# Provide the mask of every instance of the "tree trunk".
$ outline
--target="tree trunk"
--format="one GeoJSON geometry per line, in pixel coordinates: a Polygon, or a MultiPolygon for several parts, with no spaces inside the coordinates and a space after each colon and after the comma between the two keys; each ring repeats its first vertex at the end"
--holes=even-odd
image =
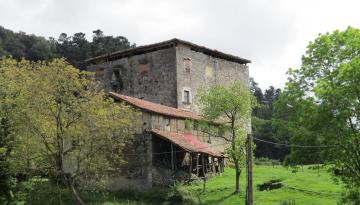
{"type": "Polygon", "coordinates": [[[78,204],[82,205],[86,205],[86,204],[81,198],[78,194],[76,189],[72,180],[71,181],[70,183],[69,181],[69,185],[73,195],[77,201],[78,203],[78,204]]]}
{"type": "Polygon", "coordinates": [[[240,180],[241,170],[238,162],[235,162],[236,174],[236,188],[235,193],[238,194],[239,194],[241,190],[240,189],[240,180]]]}

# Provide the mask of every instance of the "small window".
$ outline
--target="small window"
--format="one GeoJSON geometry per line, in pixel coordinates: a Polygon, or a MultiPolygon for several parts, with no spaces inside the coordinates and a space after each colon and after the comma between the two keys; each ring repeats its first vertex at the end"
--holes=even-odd
{"type": "Polygon", "coordinates": [[[188,72],[192,71],[191,70],[192,62],[190,58],[184,58],[183,62],[184,60],[184,70],[188,72]]]}
{"type": "Polygon", "coordinates": [[[205,74],[206,78],[210,78],[213,77],[213,69],[212,65],[208,64],[205,68],[205,74]]]}
{"type": "Polygon", "coordinates": [[[208,134],[208,138],[207,143],[211,144],[212,143],[211,136],[212,135],[208,134]]]}
{"type": "Polygon", "coordinates": [[[118,70],[114,70],[111,77],[111,87],[113,91],[120,91],[123,87],[123,83],[121,78],[120,71],[118,70]]]}
{"type": "Polygon", "coordinates": [[[191,100],[190,91],[188,90],[184,90],[183,95],[183,103],[186,104],[190,104],[191,100]]]}
{"type": "Polygon", "coordinates": [[[149,63],[140,63],[139,65],[140,73],[143,74],[149,72],[150,68],[150,67],[149,63]]]}
{"type": "Polygon", "coordinates": [[[169,118],[165,118],[164,120],[165,124],[164,122],[165,126],[170,126],[170,119],[169,118]]]}
{"type": "Polygon", "coordinates": [[[112,74],[111,81],[116,82],[118,82],[120,78],[120,72],[118,70],[114,70],[112,74]]]}
{"type": "Polygon", "coordinates": [[[95,71],[95,75],[96,77],[100,77],[104,75],[104,68],[97,68],[95,71]]]}

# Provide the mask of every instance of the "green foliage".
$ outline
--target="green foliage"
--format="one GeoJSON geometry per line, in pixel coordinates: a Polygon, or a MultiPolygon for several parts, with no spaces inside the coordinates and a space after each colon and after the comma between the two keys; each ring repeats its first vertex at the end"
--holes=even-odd
{"type": "MultiPolygon", "coordinates": [[[[252,117],[251,121],[252,125],[252,136],[266,141],[277,142],[281,140],[276,135],[277,130],[272,121],[273,117],[274,107],[275,102],[277,101],[280,95],[281,91],[280,89],[276,89],[272,86],[265,90],[263,95],[261,88],[259,88],[257,83],[251,77],[250,82],[250,89],[253,94],[256,98],[258,106],[254,107],[252,111],[252,117]]],[[[256,145],[254,152],[254,156],[257,158],[265,157],[273,159],[283,160],[290,150],[287,147],[275,145],[270,144],[258,141],[253,141],[256,145]]]]}
{"type": "Polygon", "coordinates": [[[63,57],[74,66],[84,71],[86,65],[85,60],[89,58],[137,46],[135,44],[131,44],[128,39],[122,36],[105,36],[102,31],[98,29],[93,31],[92,41],[88,41],[84,33],[80,32],[76,33],[72,36],[69,36],[65,33],[61,33],[58,39],[52,38],[46,39],[43,37],[33,35],[29,35],[23,32],[19,32],[17,33],[0,26],[0,57],[7,56],[11,56],[19,61],[23,58],[33,61],[45,60],[48,61],[54,58],[63,57]]]}
{"type": "Polygon", "coordinates": [[[85,69],[86,64],[85,60],[89,58],[122,50],[130,48],[135,46],[135,44],[131,44],[128,39],[122,36],[116,36],[116,37],[104,35],[101,30],[98,29],[93,31],[92,41],[90,42],[87,40],[85,34],[80,32],[76,33],[72,36],[68,36],[66,33],[62,33],[57,40],[53,39],[51,40],[55,46],[55,52],[57,56],[65,57],[70,63],[81,70],[85,69]]]}
{"type": "Polygon", "coordinates": [[[339,203],[337,204],[342,205],[360,205],[360,191],[356,189],[350,189],[348,190],[342,194],[342,197],[339,203]]]}
{"type": "Polygon", "coordinates": [[[52,179],[61,180],[72,186],[81,179],[91,179],[98,183],[83,188],[98,189],[106,180],[109,173],[114,172],[124,163],[121,150],[136,131],[138,114],[129,107],[122,104],[117,104],[100,89],[99,83],[95,81],[92,73],[80,71],[61,59],[56,59],[49,63],[39,62],[35,63],[23,60],[19,62],[7,58],[0,61],[0,70],[3,78],[0,84],[5,94],[0,99],[3,106],[10,109],[9,120],[14,122],[12,128],[16,136],[14,140],[14,147],[8,157],[13,174],[23,174],[27,175],[38,174],[50,176],[52,179]]]}
{"type": "Polygon", "coordinates": [[[0,56],[12,55],[14,58],[18,59],[25,58],[29,60],[48,60],[54,57],[54,51],[50,44],[45,38],[32,35],[28,35],[23,32],[14,33],[13,31],[4,28],[0,26],[0,56]]]}
{"type": "Polygon", "coordinates": [[[335,147],[312,149],[292,148],[291,153],[290,160],[300,163],[327,162],[335,165],[337,169],[342,170],[342,174],[339,176],[349,189],[358,189],[360,186],[359,152],[360,148],[360,132],[359,128],[360,124],[360,88],[359,84],[360,74],[360,30],[355,28],[350,27],[343,31],[336,31],[318,36],[314,41],[309,43],[306,53],[302,58],[302,68],[298,70],[289,69],[289,79],[287,85],[276,106],[276,123],[279,128],[279,132],[288,133],[287,137],[291,143],[295,144],[328,145],[339,145],[335,147]]]}
{"type": "Polygon", "coordinates": [[[263,157],[259,158],[256,158],[254,163],[257,165],[270,166],[276,166],[281,165],[280,161],[279,160],[275,160],[263,157]]]}
{"type": "Polygon", "coordinates": [[[229,156],[229,160],[233,163],[237,171],[236,176],[236,193],[240,193],[239,186],[239,180],[241,172],[240,168],[244,165],[246,158],[245,146],[246,136],[250,131],[250,119],[252,107],[256,104],[254,96],[250,92],[249,88],[244,85],[240,82],[236,82],[231,86],[215,85],[206,90],[200,89],[197,96],[201,105],[202,113],[205,118],[210,121],[217,121],[228,127],[230,133],[223,138],[232,144],[226,150],[227,155],[229,156]]]}

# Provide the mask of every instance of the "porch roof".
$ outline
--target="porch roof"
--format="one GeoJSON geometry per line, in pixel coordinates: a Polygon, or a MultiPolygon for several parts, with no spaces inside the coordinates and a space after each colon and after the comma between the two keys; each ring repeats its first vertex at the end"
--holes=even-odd
{"type": "MultiPolygon", "coordinates": [[[[183,149],[190,152],[200,153],[204,153],[209,155],[218,157],[222,157],[223,155],[217,151],[214,150],[209,146],[200,141],[198,138],[191,133],[180,133],[165,131],[156,130],[152,130],[151,132],[156,135],[162,138],[171,142],[172,143],[177,145],[183,149]]],[[[215,146],[217,145],[212,145],[215,146]]]]}

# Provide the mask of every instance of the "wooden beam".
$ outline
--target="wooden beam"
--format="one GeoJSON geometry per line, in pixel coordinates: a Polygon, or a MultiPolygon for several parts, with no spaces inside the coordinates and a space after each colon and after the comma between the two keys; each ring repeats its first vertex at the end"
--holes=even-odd
{"type": "Polygon", "coordinates": [[[173,145],[171,142],[171,167],[173,171],[174,169],[174,156],[173,149],[173,145]]]}
{"type": "Polygon", "coordinates": [[[177,149],[175,145],[174,150],[174,169],[177,170],[177,149]]]}
{"type": "Polygon", "coordinates": [[[189,152],[189,158],[190,156],[189,163],[189,184],[191,182],[192,170],[192,160],[193,156],[191,152],[189,152]]]}
{"type": "Polygon", "coordinates": [[[212,165],[212,171],[215,176],[216,174],[215,161],[214,157],[213,156],[211,157],[212,163],[211,161],[212,165]]]}
{"type": "Polygon", "coordinates": [[[205,169],[206,167],[204,158],[204,154],[202,154],[202,163],[203,177],[204,177],[203,180],[204,180],[203,189],[205,192],[206,188],[206,174],[205,169]]]}
{"type": "Polygon", "coordinates": [[[197,153],[196,158],[196,170],[197,182],[199,185],[199,153],[197,153]]]}

